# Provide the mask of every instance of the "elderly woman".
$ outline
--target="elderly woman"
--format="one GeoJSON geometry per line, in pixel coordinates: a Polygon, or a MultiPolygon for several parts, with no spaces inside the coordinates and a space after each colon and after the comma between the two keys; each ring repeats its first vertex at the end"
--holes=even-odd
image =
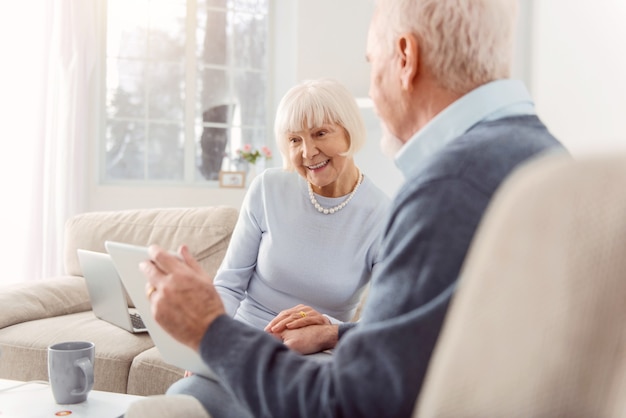
{"type": "MultiPolygon", "coordinates": [[[[268,331],[291,347],[289,332],[294,329],[314,324],[346,322],[353,318],[363,292],[379,261],[381,240],[389,199],[355,164],[353,157],[366,141],[366,131],[362,117],[354,98],[344,86],[332,79],[304,81],[289,90],[280,102],[275,119],[275,138],[283,158],[284,167],[267,169],[253,180],[245,198],[225,256],[213,282],[222,300],[226,313],[251,326],[268,331]]],[[[186,377],[171,386],[166,393],[191,395],[199,399],[206,409],[217,416],[235,416],[222,383],[186,372],[186,377]]],[[[322,362],[331,356],[318,354],[322,362]]]]}
{"type": "Polygon", "coordinates": [[[275,136],[285,167],[268,169],[254,179],[246,196],[224,260],[214,280],[227,312],[235,318],[258,328],[265,328],[280,312],[298,305],[294,319],[319,317],[318,312],[324,314],[323,321],[336,323],[350,320],[354,315],[361,296],[379,259],[380,239],[389,199],[355,164],[353,157],[366,141],[365,125],[355,100],[344,86],[333,80],[324,79],[303,82],[289,90],[280,102],[275,119],[275,136]]]}
{"type": "MultiPolygon", "coordinates": [[[[353,318],[362,294],[379,260],[379,247],[389,199],[355,164],[353,156],[367,140],[365,126],[355,100],[344,86],[333,80],[324,79],[303,82],[290,89],[280,102],[275,119],[275,136],[284,161],[284,167],[268,169],[254,179],[246,195],[224,259],[214,279],[215,286],[222,299],[226,312],[235,318],[254,327],[265,329],[280,338],[291,329],[318,323],[341,323],[353,318]]],[[[228,416],[230,406],[224,403],[223,388],[219,382],[186,373],[188,377],[177,382],[168,390],[168,394],[186,394],[195,396],[209,409],[228,416]]]]}

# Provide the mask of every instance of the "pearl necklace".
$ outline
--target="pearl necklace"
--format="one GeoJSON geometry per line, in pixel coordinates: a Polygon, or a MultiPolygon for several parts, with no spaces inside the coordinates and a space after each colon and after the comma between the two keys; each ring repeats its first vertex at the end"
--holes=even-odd
{"type": "Polygon", "coordinates": [[[353,190],[349,195],[343,202],[338,205],[331,208],[325,208],[321,206],[315,197],[312,187],[311,183],[307,181],[308,187],[308,191],[311,203],[320,213],[326,214],[333,214],[344,208],[348,204],[355,194],[359,187],[363,179],[363,175],[359,171],[359,177],[358,181],[353,190]]]}

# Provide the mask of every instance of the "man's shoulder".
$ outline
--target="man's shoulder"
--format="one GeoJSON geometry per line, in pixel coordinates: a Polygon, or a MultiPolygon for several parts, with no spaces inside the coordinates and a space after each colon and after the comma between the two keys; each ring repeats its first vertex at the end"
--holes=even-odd
{"type": "Polygon", "coordinates": [[[479,123],[426,160],[407,180],[403,188],[405,194],[434,184],[438,187],[445,187],[446,183],[452,185],[464,184],[468,187],[474,187],[478,192],[490,196],[505,178],[520,164],[546,152],[564,149],[557,139],[552,136],[543,123],[534,115],[503,118],[495,121],[479,123]]]}
{"type": "Polygon", "coordinates": [[[495,145],[493,149],[504,148],[508,148],[521,151],[526,150],[543,149],[561,145],[559,141],[551,134],[541,120],[535,115],[521,115],[517,116],[512,116],[492,121],[487,121],[478,123],[453,142],[463,147],[473,148],[481,151],[490,146],[495,145]]]}
{"type": "Polygon", "coordinates": [[[478,124],[450,146],[450,155],[460,154],[459,161],[459,167],[468,178],[490,180],[498,183],[520,164],[548,152],[565,150],[561,143],[552,135],[538,117],[534,115],[508,117],[494,121],[478,124]]]}
{"type": "Polygon", "coordinates": [[[435,176],[446,176],[476,178],[491,174],[501,177],[506,175],[520,163],[545,152],[563,148],[557,139],[550,133],[542,122],[534,115],[504,118],[496,121],[479,123],[445,147],[430,160],[428,166],[424,171],[425,174],[435,176]]]}

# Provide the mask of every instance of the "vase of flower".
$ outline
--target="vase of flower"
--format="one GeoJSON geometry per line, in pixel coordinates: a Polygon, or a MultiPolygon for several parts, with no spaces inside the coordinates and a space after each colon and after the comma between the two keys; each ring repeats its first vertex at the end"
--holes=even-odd
{"type": "Polygon", "coordinates": [[[245,144],[241,149],[237,149],[237,161],[241,162],[245,169],[246,175],[246,185],[250,185],[257,173],[257,163],[260,162],[271,159],[272,155],[271,150],[266,146],[264,146],[259,149],[255,149],[249,144],[245,144]]]}

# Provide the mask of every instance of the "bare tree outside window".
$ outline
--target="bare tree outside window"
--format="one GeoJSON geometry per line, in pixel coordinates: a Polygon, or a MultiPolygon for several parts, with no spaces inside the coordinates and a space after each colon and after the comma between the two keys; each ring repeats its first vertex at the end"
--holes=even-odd
{"type": "Polygon", "coordinates": [[[268,0],[108,0],[107,43],[104,181],[113,180],[192,182],[217,181],[220,170],[236,168],[236,149],[247,143],[262,147],[267,141],[267,78],[268,0]]]}

